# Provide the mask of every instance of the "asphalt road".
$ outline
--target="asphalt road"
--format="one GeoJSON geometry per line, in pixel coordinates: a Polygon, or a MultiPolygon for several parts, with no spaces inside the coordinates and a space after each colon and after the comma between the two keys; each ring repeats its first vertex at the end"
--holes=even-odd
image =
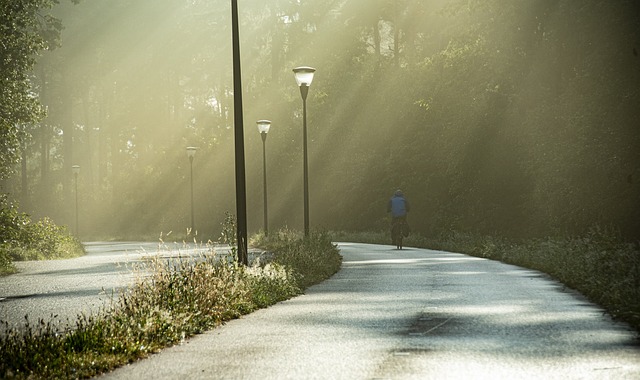
{"type": "Polygon", "coordinates": [[[88,255],[68,260],[30,261],[16,263],[20,273],[0,278],[0,320],[9,322],[10,326],[18,328],[23,327],[27,314],[32,325],[40,319],[47,321],[54,320],[73,326],[79,314],[96,312],[109,303],[118,290],[130,284],[141,264],[150,258],[183,255],[192,255],[202,251],[209,251],[214,247],[191,244],[173,243],[168,244],[135,242],[97,242],[84,244],[88,255]]]}
{"type": "MultiPolygon", "coordinates": [[[[303,295],[236,320],[141,361],[117,370],[103,377],[118,379],[429,379],[487,378],[640,379],[640,346],[635,333],[611,320],[603,311],[580,296],[537,272],[459,254],[409,248],[399,252],[389,246],[340,243],[344,260],[342,270],[329,280],[311,288],[303,295]]],[[[20,326],[26,313],[32,322],[55,315],[61,320],[69,319],[73,322],[78,313],[96,311],[108,302],[112,292],[129,284],[134,274],[131,268],[153,256],[190,255],[209,248],[179,245],[160,246],[156,243],[89,243],[87,256],[70,260],[19,263],[20,274],[0,278],[0,319],[20,326]]]]}
{"type": "Polygon", "coordinates": [[[499,263],[458,254],[411,248],[401,251],[385,246],[346,243],[339,246],[344,257],[343,269],[328,281],[308,289],[306,294],[253,313],[138,362],[121,368],[103,377],[110,379],[482,379],[640,379],[640,349],[636,335],[623,325],[613,322],[603,311],[580,296],[537,272],[499,263]]]}

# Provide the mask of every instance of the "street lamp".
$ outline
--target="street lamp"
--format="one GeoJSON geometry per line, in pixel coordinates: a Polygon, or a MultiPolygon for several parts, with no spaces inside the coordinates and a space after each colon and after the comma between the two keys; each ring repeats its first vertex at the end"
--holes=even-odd
{"type": "Polygon", "coordinates": [[[237,0],[231,0],[231,11],[233,70],[234,123],[235,170],[236,188],[236,204],[237,218],[236,222],[237,250],[236,262],[248,266],[247,231],[246,190],[243,117],[240,51],[239,34],[239,24],[237,0]]]}
{"type": "Polygon", "coordinates": [[[267,120],[257,120],[257,126],[262,138],[263,146],[263,191],[264,197],[263,201],[264,205],[264,232],[265,236],[268,236],[268,222],[267,199],[267,186],[266,163],[266,139],[271,125],[271,121],[267,120]]]}
{"type": "Polygon", "coordinates": [[[76,237],[79,237],[79,220],[78,216],[79,212],[78,203],[78,176],[80,172],[80,166],[78,165],[73,165],[72,167],[72,171],[74,175],[75,189],[75,227],[76,237]]]}
{"type": "Polygon", "coordinates": [[[191,146],[186,148],[188,157],[190,162],[190,168],[191,200],[191,234],[195,234],[194,211],[194,204],[193,181],[193,162],[194,158],[197,148],[191,146]]]}
{"type": "Polygon", "coordinates": [[[307,95],[315,73],[315,69],[310,67],[302,66],[293,69],[296,81],[299,87],[303,101],[303,155],[304,177],[304,233],[306,238],[309,234],[309,206],[308,183],[308,165],[307,142],[307,128],[306,103],[307,95]]]}

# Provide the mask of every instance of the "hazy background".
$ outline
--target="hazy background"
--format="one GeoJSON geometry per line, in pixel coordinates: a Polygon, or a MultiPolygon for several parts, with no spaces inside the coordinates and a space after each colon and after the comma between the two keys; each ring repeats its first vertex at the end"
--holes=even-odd
{"type": "MultiPolygon", "coordinates": [[[[302,101],[291,69],[304,64],[318,69],[308,97],[310,208],[311,228],[362,230],[387,228],[386,202],[396,188],[402,188],[413,206],[409,220],[414,230],[430,235],[454,229],[518,238],[582,233],[595,225],[620,229],[627,239],[640,240],[640,13],[637,1],[555,0],[502,1],[498,0],[239,0],[249,231],[262,229],[262,142],[254,121],[267,118],[273,122],[267,141],[270,230],[285,226],[302,230],[302,101]]],[[[71,165],[79,166],[80,235],[84,240],[109,237],[132,238],[185,231],[190,225],[189,163],[186,146],[199,147],[194,160],[195,222],[201,238],[217,238],[225,211],[235,212],[232,65],[229,0],[85,0],[76,5],[64,1],[53,10],[65,26],[60,47],[41,56],[33,81],[49,116],[31,131],[34,137],[23,158],[26,164],[8,186],[26,212],[74,227],[74,184],[71,165]]]]}

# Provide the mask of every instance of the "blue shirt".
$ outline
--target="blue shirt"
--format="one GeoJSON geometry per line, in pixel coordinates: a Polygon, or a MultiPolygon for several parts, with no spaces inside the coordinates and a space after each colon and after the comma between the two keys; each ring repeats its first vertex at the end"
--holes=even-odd
{"type": "Polygon", "coordinates": [[[409,205],[407,200],[403,197],[394,195],[389,202],[388,209],[392,214],[393,217],[401,217],[406,215],[409,210],[409,205]]]}

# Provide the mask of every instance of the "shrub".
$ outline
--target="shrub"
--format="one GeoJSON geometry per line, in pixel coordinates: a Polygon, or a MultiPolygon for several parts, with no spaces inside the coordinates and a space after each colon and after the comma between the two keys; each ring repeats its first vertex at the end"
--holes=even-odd
{"type": "Polygon", "coordinates": [[[16,270],[11,261],[67,258],[79,256],[84,254],[84,249],[81,243],[75,237],[71,236],[65,227],[58,226],[50,218],[44,218],[34,223],[27,214],[18,212],[16,205],[9,201],[6,194],[1,194],[0,202],[0,272],[11,273],[16,270]]]}
{"type": "Polygon", "coordinates": [[[336,245],[332,243],[330,234],[326,232],[312,231],[308,237],[303,237],[297,232],[287,229],[283,229],[267,238],[262,235],[254,240],[253,244],[265,250],[278,252],[274,258],[274,262],[289,268],[294,268],[297,277],[298,287],[305,288],[317,283],[331,276],[339,270],[342,260],[336,245]]]}
{"type": "Polygon", "coordinates": [[[8,274],[15,273],[17,270],[7,249],[2,247],[4,245],[0,246],[0,275],[4,275],[8,274]]]}

